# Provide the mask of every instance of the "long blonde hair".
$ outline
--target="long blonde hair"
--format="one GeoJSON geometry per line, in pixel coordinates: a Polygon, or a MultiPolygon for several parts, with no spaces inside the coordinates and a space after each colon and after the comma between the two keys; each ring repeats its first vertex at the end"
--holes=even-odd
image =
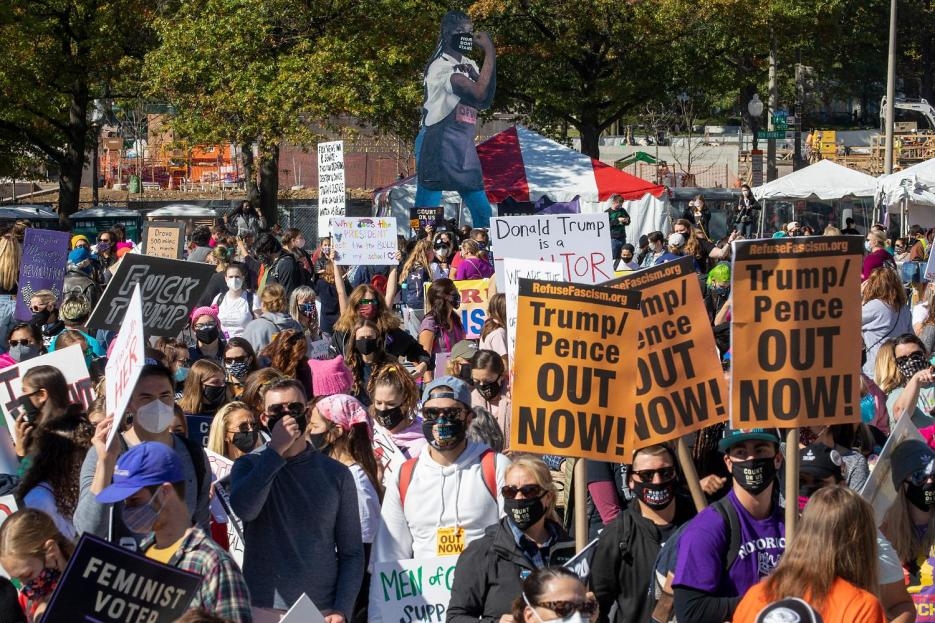
{"type": "Polygon", "coordinates": [[[22,253],[21,245],[11,237],[4,236],[0,238],[0,288],[8,291],[13,289],[17,285],[22,253]]]}
{"type": "Polygon", "coordinates": [[[58,529],[50,516],[40,510],[29,508],[25,508],[15,512],[6,519],[0,528],[0,557],[9,557],[24,558],[35,557],[45,560],[45,543],[50,539],[56,542],[61,550],[64,557],[68,560],[74,551],[74,544],[67,539],[58,529]]]}
{"type": "Polygon", "coordinates": [[[235,412],[240,410],[244,410],[251,414],[256,425],[256,416],[249,405],[243,402],[237,401],[232,401],[222,406],[215,415],[211,423],[206,448],[217,454],[230,458],[227,454],[226,449],[226,436],[229,425],[230,416],[235,412]]]}
{"type": "Polygon", "coordinates": [[[409,273],[415,265],[420,265],[428,272],[431,262],[433,252],[431,239],[426,238],[419,241],[411,251],[400,272],[400,284],[404,283],[409,273]]]}
{"type": "Polygon", "coordinates": [[[556,512],[557,496],[557,488],[552,478],[551,473],[548,467],[540,458],[529,454],[525,454],[513,458],[512,462],[507,468],[503,478],[506,478],[513,469],[521,468],[528,472],[544,491],[553,493],[552,500],[547,509],[546,518],[555,522],[561,522],[556,512]]]}
{"type": "Polygon", "coordinates": [[[876,526],[871,506],[855,492],[844,486],[826,486],[814,493],[806,506],[794,536],[787,546],[777,567],[765,582],[766,597],[770,602],[787,597],[798,597],[806,599],[819,611],[824,607],[834,581],[840,578],[859,588],[872,593],[877,592],[877,553],[876,526]]]}

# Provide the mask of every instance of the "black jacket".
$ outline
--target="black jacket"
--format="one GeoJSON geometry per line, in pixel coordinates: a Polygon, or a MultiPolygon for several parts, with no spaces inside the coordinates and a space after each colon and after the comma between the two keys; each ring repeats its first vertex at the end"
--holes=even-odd
{"type": "MultiPolygon", "coordinates": [[[[616,622],[643,623],[650,621],[655,601],[649,597],[656,558],[663,542],[663,533],[656,525],[642,516],[638,502],[634,501],[610,523],[600,536],[591,566],[591,585],[600,605],[599,622],[606,622],[612,605],[617,602],[616,622]]],[[[673,530],[693,517],[696,513],[691,500],[684,495],[677,495],[673,530]]]]}
{"type": "MultiPolygon", "coordinates": [[[[507,518],[502,518],[500,522],[487,528],[484,536],[468,545],[458,559],[447,614],[447,623],[457,623],[478,622],[497,623],[501,616],[511,612],[513,602],[522,592],[522,582],[535,568],[516,543],[507,518]]],[[[554,566],[566,562],[565,556],[560,560],[554,544],[547,565],[554,566]]],[[[568,537],[558,524],[552,524],[558,534],[557,543],[568,541],[568,537]]]]}
{"type": "MultiPolygon", "coordinates": [[[[390,329],[386,337],[384,347],[385,351],[399,359],[405,359],[413,363],[418,363],[424,361],[429,365],[433,358],[426,352],[419,342],[403,329],[390,329]]],[[[347,360],[349,354],[347,348],[347,333],[335,330],[332,334],[330,351],[334,356],[341,355],[347,360]]]]}

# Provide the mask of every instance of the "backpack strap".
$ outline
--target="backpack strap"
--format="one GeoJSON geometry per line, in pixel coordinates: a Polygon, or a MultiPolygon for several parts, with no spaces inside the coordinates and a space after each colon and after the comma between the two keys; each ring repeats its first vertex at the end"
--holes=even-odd
{"type": "Polygon", "coordinates": [[[407,460],[400,469],[399,491],[400,497],[401,507],[404,508],[406,495],[409,486],[411,482],[418,457],[415,457],[407,460]]]}
{"type": "MultiPolygon", "coordinates": [[[[193,465],[196,477],[197,487],[195,498],[199,496],[206,478],[205,456],[203,448],[184,436],[174,433],[173,436],[181,440],[189,452],[193,465]]],[[[194,523],[194,514],[192,519],[194,523]]]]}
{"type": "Polygon", "coordinates": [[[737,510],[726,496],[715,502],[711,505],[722,518],[727,526],[728,532],[728,550],[724,565],[724,572],[729,571],[739,555],[741,532],[737,510]]]}

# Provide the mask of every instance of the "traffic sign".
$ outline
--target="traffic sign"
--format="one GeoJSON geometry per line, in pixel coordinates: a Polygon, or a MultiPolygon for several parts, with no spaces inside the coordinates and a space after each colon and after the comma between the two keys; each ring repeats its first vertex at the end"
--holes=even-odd
{"type": "Polygon", "coordinates": [[[786,139],[786,130],[776,130],[770,131],[758,130],[756,135],[758,140],[779,139],[786,139]]]}

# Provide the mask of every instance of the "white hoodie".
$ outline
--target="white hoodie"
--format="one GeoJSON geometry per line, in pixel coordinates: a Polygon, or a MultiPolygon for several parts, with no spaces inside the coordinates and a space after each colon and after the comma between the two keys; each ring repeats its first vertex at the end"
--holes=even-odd
{"type": "Polygon", "coordinates": [[[484,481],[480,456],[489,447],[485,444],[469,441],[467,447],[451,466],[442,466],[431,457],[428,449],[420,453],[406,495],[405,509],[401,506],[399,490],[399,474],[394,474],[392,482],[388,482],[381,513],[381,519],[374,542],[371,558],[371,564],[416,558],[429,558],[437,556],[436,540],[438,528],[460,526],[465,531],[465,545],[482,536],[487,527],[499,521],[502,515],[503,499],[499,492],[504,483],[505,472],[510,462],[503,454],[497,454],[495,458],[497,489],[497,500],[493,499],[484,481]]]}

